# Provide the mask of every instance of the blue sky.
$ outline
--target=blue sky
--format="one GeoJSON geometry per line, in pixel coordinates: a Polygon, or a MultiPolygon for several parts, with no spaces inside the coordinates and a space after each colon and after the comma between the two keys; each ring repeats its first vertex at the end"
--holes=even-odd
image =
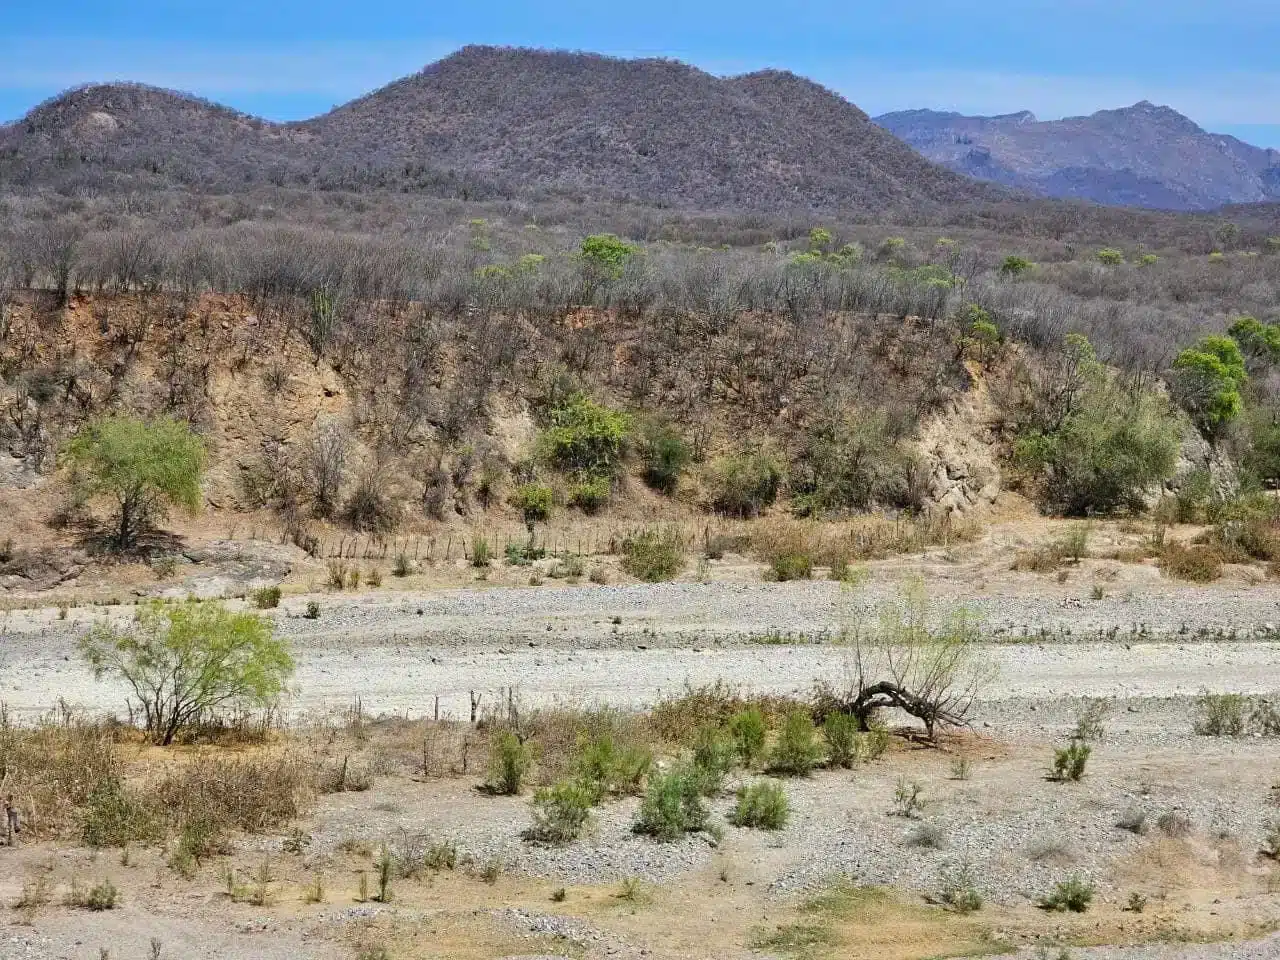
{"type": "Polygon", "coordinates": [[[721,74],[778,66],[812,77],[873,113],[918,106],[986,113],[1031,109],[1045,119],[1148,100],[1173,106],[1210,130],[1236,134],[1261,145],[1280,147],[1280,0],[1018,0],[917,0],[913,3],[750,0],[649,0],[620,4],[566,0],[551,2],[384,0],[344,3],[327,0],[223,0],[219,4],[161,0],[3,0],[0,36],[0,120],[16,119],[37,102],[73,84],[128,78],[189,91],[272,119],[308,117],[410,72],[467,43],[511,44],[588,50],[624,56],[672,56],[721,74]]]}

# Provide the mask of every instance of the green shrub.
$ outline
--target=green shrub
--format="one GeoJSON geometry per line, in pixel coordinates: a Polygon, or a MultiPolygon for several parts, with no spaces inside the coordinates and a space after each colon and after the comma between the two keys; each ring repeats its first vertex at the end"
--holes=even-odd
{"type": "Polygon", "coordinates": [[[614,234],[595,234],[584,238],[580,247],[580,256],[584,263],[610,276],[619,275],[627,260],[637,252],[635,247],[626,243],[614,234]]]}
{"type": "Polygon", "coordinates": [[[651,528],[625,538],[621,545],[623,557],[621,564],[624,571],[637,579],[647,582],[659,582],[673,579],[683,570],[686,562],[684,541],[679,529],[673,528],[651,528]]]}
{"type": "Polygon", "coordinates": [[[109,879],[104,879],[90,889],[83,904],[90,910],[95,911],[102,911],[114,909],[119,900],[119,891],[109,879]]]}
{"type": "Polygon", "coordinates": [[[979,911],[983,905],[983,897],[977,885],[975,871],[968,861],[963,860],[956,863],[945,864],[940,871],[940,882],[939,901],[948,908],[958,913],[965,914],[979,911]]]}
{"type": "Polygon", "coordinates": [[[491,553],[489,544],[486,538],[482,536],[477,536],[473,539],[470,562],[472,567],[483,569],[489,567],[491,562],[491,553]]]}
{"type": "Polygon", "coordinates": [[[1166,401],[1155,391],[1129,389],[1096,362],[1091,346],[1081,338],[1073,338],[1063,364],[1077,371],[1074,380],[1067,378],[1033,403],[1046,407],[1029,416],[1030,424],[1015,440],[1015,461],[1036,478],[1048,506],[1072,516],[1142,508],[1146,489],[1171,477],[1182,437],[1177,420],[1166,401]],[[1067,404],[1053,398],[1062,390],[1070,390],[1073,401],[1067,404]]]}
{"type": "Polygon", "coordinates": [[[1078,781],[1083,777],[1092,747],[1082,740],[1073,739],[1066,747],[1055,749],[1052,775],[1053,779],[1063,782],[1070,781],[1078,781]]]}
{"type": "Polygon", "coordinates": [[[728,730],[733,740],[739,761],[744,767],[754,768],[764,756],[767,733],[767,723],[761,710],[756,707],[750,707],[733,715],[728,722],[728,730]]]}
{"type": "Polygon", "coordinates": [[[652,776],[633,825],[633,832],[651,836],[661,841],[674,841],[686,833],[700,831],[707,826],[708,812],[702,798],[700,776],[687,767],[679,767],[669,772],[652,776]]]}
{"type": "Polygon", "coordinates": [[[770,567],[766,572],[766,578],[773,581],[782,582],[811,579],[813,570],[813,558],[806,554],[789,553],[777,556],[772,559],[770,567]]]}
{"type": "Polygon", "coordinates": [[[1036,265],[1026,258],[1016,255],[1009,255],[1004,260],[1001,267],[1001,273],[1006,276],[1011,277],[1019,277],[1033,269],[1036,265]]]}
{"type": "Polygon", "coordinates": [[[591,807],[595,801],[592,788],[584,783],[576,781],[562,781],[552,786],[539,789],[532,800],[533,823],[527,834],[530,839],[552,844],[564,844],[578,838],[589,820],[591,807]]]}
{"type": "Polygon", "coordinates": [[[550,424],[541,437],[540,446],[546,459],[557,469],[584,479],[613,477],[619,470],[631,423],[627,416],[597,403],[579,391],[570,395],[548,413],[550,424]]]}
{"type": "Polygon", "coordinates": [[[638,451],[641,459],[643,481],[652,488],[667,495],[674,494],[678,488],[680,477],[692,458],[692,452],[687,442],[674,426],[660,421],[648,421],[642,429],[638,444],[638,451]]]}
{"type": "Polygon", "coordinates": [[[108,777],[97,782],[87,796],[83,812],[81,829],[84,842],[91,847],[122,847],[132,843],[146,843],[159,839],[163,825],[159,812],[141,796],[114,777],[108,777]]]}
{"type": "Polygon", "coordinates": [[[1052,892],[1040,903],[1043,909],[1062,912],[1068,911],[1082,913],[1087,910],[1095,894],[1094,885],[1077,874],[1056,884],[1052,892]]]}
{"type": "Polygon", "coordinates": [[[1216,548],[1203,544],[1193,544],[1189,546],[1179,543],[1169,543],[1163,549],[1158,558],[1158,565],[1165,575],[1175,579],[1199,583],[1211,582],[1220,578],[1222,574],[1222,556],[1216,548]]]}
{"type": "Polygon", "coordinates": [[[821,752],[812,718],[806,710],[796,710],[787,715],[779,731],[777,739],[769,755],[768,769],[772,772],[793,776],[808,776],[821,760],[821,752]]]}
{"type": "Polygon", "coordinates": [[[872,722],[869,730],[860,736],[860,755],[868,761],[879,759],[887,751],[890,741],[890,732],[882,723],[872,722]]]}
{"type": "Polygon", "coordinates": [[[577,507],[587,514],[595,514],[607,504],[612,494],[612,481],[607,477],[592,477],[576,484],[571,489],[569,495],[570,504],[577,507]]]}
{"type": "Polygon", "coordinates": [[[735,764],[737,756],[737,746],[732,738],[721,729],[714,726],[708,726],[700,730],[695,741],[692,759],[692,771],[699,779],[699,789],[704,796],[713,796],[721,792],[725,781],[735,764]]]}
{"type": "Polygon", "coordinates": [[[900,817],[911,819],[919,817],[927,805],[926,801],[923,797],[923,787],[917,781],[908,781],[902,776],[895,785],[893,814],[900,817]]]}
{"type": "Polygon", "coordinates": [[[1235,419],[1243,409],[1242,389],[1248,377],[1243,355],[1237,342],[1229,336],[1211,335],[1202,338],[1195,347],[1183,350],[1174,361],[1170,388],[1201,430],[1208,436],[1216,436],[1225,425],[1235,419]]]}
{"type": "Polygon", "coordinates": [[[1112,248],[1102,248],[1097,251],[1095,255],[1096,259],[1102,264],[1110,266],[1115,266],[1124,264],[1125,258],[1122,251],[1112,248]]]}
{"type": "Polygon", "coordinates": [[[707,466],[705,482],[711,507],[718,512],[732,516],[745,517],[757,516],[776,501],[783,474],[776,461],[766,453],[757,452],[718,457],[707,466]]]}
{"type": "Polygon", "coordinates": [[[1246,729],[1246,714],[1247,702],[1245,697],[1239,694],[1220,694],[1204,693],[1199,698],[1197,704],[1198,715],[1194,725],[1194,732],[1203,736],[1242,736],[1246,729]]]}
{"type": "Polygon", "coordinates": [[[767,780],[744,786],[737,791],[736,805],[728,818],[735,826],[768,830],[778,830],[785,827],[790,813],[788,801],[783,787],[776,782],[767,780]]]}
{"type": "Polygon", "coordinates": [[[544,522],[551,516],[554,500],[554,494],[551,488],[544,483],[530,482],[518,486],[513,493],[511,500],[512,504],[520,513],[525,523],[529,525],[538,522],[544,522]]]}
{"type": "Polygon", "coordinates": [[[317,620],[320,615],[320,604],[316,601],[312,600],[307,602],[306,610],[304,615],[306,619],[317,620]]]}
{"type": "Polygon", "coordinates": [[[255,590],[250,594],[253,605],[258,609],[270,609],[278,607],[282,593],[280,586],[269,586],[255,590]]]}
{"type": "Polygon", "coordinates": [[[829,714],[823,724],[823,733],[826,741],[828,758],[832,766],[848,769],[856,763],[860,755],[861,740],[859,736],[859,726],[856,718],[848,714],[840,713],[829,714]]]}
{"type": "Polygon", "coordinates": [[[891,426],[886,414],[877,413],[869,416],[835,416],[819,419],[806,430],[803,443],[789,470],[789,486],[792,496],[792,511],[801,516],[820,516],[841,513],[866,511],[876,505],[906,508],[920,506],[911,479],[917,472],[915,458],[900,445],[901,437],[891,426]]]}
{"type": "Polygon", "coordinates": [[[533,748],[514,733],[509,731],[502,731],[496,737],[491,747],[489,775],[486,786],[489,791],[497,795],[518,795],[522,791],[525,780],[533,766],[533,748]]]}
{"type": "Polygon", "coordinates": [[[653,756],[649,747],[640,744],[619,746],[611,735],[604,733],[580,741],[572,765],[575,779],[588,789],[594,798],[592,802],[597,803],[610,793],[636,793],[652,766],[653,756]]]}

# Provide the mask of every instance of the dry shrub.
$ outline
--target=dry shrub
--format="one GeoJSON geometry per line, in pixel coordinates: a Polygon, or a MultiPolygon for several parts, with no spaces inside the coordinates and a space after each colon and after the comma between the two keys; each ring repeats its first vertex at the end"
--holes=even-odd
{"type": "Polygon", "coordinates": [[[1158,563],[1162,571],[1171,578],[1193,582],[1210,582],[1221,578],[1223,558],[1218,548],[1202,544],[1193,544],[1189,546],[1178,543],[1169,543],[1164,548],[1159,558],[1158,563]]]}
{"type": "Polygon", "coordinates": [[[770,566],[765,575],[766,579],[785,581],[811,578],[815,558],[821,550],[822,540],[820,529],[813,523],[777,520],[762,522],[752,535],[752,551],[757,558],[770,566]]]}
{"type": "Polygon", "coordinates": [[[94,795],[105,790],[116,791],[122,783],[124,768],[117,744],[121,729],[112,725],[85,721],[73,717],[66,711],[43,718],[32,727],[15,725],[4,711],[0,709],[0,776],[3,780],[5,793],[13,793],[23,814],[24,830],[33,838],[67,836],[79,830],[83,811],[94,795]]]}
{"type": "Polygon", "coordinates": [[[168,774],[155,786],[155,795],[174,823],[202,822],[221,829],[236,828],[251,832],[277,827],[299,817],[312,794],[315,772],[313,765],[292,754],[229,759],[204,756],[168,774]]]}
{"type": "Polygon", "coordinates": [[[567,707],[534,710],[522,721],[538,751],[538,774],[542,783],[551,783],[579,773],[578,767],[585,745],[607,741],[621,753],[652,752],[660,739],[645,714],[606,707],[577,708],[567,707]]]}
{"type": "Polygon", "coordinates": [[[783,697],[766,694],[745,694],[719,680],[714,683],[698,687],[687,687],[683,693],[661,699],[650,710],[649,721],[658,737],[665,742],[675,744],[687,744],[692,742],[702,730],[711,727],[718,728],[727,726],[734,716],[752,708],[758,709],[770,725],[774,725],[795,708],[796,703],[783,697]]]}
{"type": "Polygon", "coordinates": [[[846,537],[827,541],[823,548],[824,557],[842,556],[848,561],[878,559],[900,554],[919,553],[936,546],[946,546],[975,541],[982,532],[981,524],[975,520],[948,513],[929,512],[916,515],[902,515],[892,518],[878,517],[868,518],[852,526],[846,537]]]}

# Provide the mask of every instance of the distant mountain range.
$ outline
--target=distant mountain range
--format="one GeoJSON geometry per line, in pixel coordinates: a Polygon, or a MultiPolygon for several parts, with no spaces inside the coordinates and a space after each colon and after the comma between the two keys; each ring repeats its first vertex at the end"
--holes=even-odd
{"type": "Polygon", "coordinates": [[[1006,192],[959,175],[922,158],[839,95],[788,72],[766,71],[723,79],[673,60],[626,60],[586,54],[471,46],[317,119],[277,125],[173,91],[128,84],[95,85],[67,92],[0,130],[0,183],[78,189],[135,189],[175,186],[229,192],[262,183],[325,189],[384,189],[422,191],[462,197],[557,195],[697,208],[750,210],[837,209],[850,212],[921,208],[1002,197],[1006,192]]]}
{"type": "Polygon", "coordinates": [[[1127,108],[1100,111],[1089,116],[1042,122],[1029,112],[987,117],[923,110],[896,112],[877,117],[874,121],[918,150],[923,156],[972,177],[1049,196],[1078,198],[1106,204],[1181,210],[1204,210],[1232,204],[1280,200],[1280,151],[1257,148],[1234,137],[1209,133],[1176,111],[1144,101],[1127,108]]]}

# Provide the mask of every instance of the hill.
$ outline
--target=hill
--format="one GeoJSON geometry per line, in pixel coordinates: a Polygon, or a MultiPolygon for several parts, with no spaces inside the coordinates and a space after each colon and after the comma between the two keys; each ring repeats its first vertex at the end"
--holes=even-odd
{"type": "Polygon", "coordinates": [[[623,60],[587,54],[472,46],[318,118],[291,124],[272,124],[184,94],[124,83],[74,89],[0,130],[0,177],[25,185],[93,183],[99,187],[179,186],[226,192],[257,183],[328,188],[410,190],[458,196],[566,194],[583,199],[624,200],[701,209],[783,210],[794,209],[888,210],[997,198],[1000,194],[923,160],[840,96],[792,74],[771,70],[725,80],[672,60],[623,60]]]}
{"type": "Polygon", "coordinates": [[[1144,101],[1124,109],[1100,111],[1089,116],[1042,122],[1028,112],[989,117],[916,110],[885,114],[874,121],[905,141],[928,158],[969,176],[1050,196],[1083,199],[1099,203],[1179,210],[1207,210],[1227,205],[1280,199],[1280,152],[1256,148],[1233,137],[1209,133],[1174,110],[1144,101]]]}

